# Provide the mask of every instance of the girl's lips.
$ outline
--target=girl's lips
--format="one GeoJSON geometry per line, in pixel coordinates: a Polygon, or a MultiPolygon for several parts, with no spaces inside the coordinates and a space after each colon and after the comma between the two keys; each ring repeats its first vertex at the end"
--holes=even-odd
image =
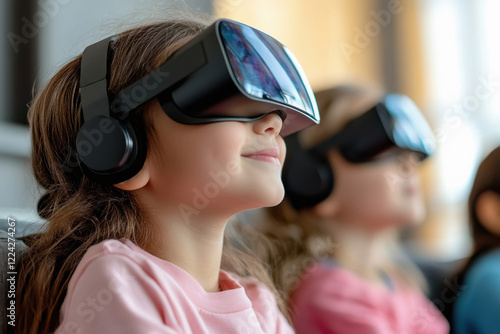
{"type": "Polygon", "coordinates": [[[279,159],[280,151],[278,147],[273,147],[271,148],[267,148],[259,151],[241,155],[243,156],[243,157],[259,161],[268,162],[278,165],[282,165],[279,159]]]}

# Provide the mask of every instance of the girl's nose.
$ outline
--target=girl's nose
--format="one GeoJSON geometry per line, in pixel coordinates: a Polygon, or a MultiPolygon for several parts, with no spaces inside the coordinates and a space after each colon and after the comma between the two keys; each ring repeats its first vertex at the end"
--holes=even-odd
{"type": "Polygon", "coordinates": [[[255,133],[260,134],[270,134],[276,137],[280,132],[283,125],[283,120],[281,116],[276,112],[272,112],[255,121],[253,126],[255,133]]]}

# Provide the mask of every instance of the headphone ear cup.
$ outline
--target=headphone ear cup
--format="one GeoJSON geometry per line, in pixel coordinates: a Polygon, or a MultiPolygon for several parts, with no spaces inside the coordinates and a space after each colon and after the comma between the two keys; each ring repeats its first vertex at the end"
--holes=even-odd
{"type": "Polygon", "coordinates": [[[293,207],[297,209],[311,207],[319,203],[328,197],[333,190],[334,182],[334,176],[331,168],[327,160],[318,158],[308,151],[302,148],[299,142],[298,134],[294,134],[285,138],[287,148],[287,154],[282,174],[282,178],[285,190],[285,195],[288,199],[293,207]]]}
{"type": "Polygon", "coordinates": [[[91,179],[100,183],[111,184],[115,184],[127,180],[140,171],[144,163],[146,155],[147,148],[143,124],[140,118],[131,113],[131,117],[125,121],[103,116],[98,116],[83,124],[77,136],[76,145],[79,163],[84,173],[91,179]]]}

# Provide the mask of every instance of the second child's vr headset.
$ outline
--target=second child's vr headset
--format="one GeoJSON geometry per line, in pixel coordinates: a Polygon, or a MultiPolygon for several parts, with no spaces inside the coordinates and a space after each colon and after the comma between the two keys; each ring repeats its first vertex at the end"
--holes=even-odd
{"type": "Polygon", "coordinates": [[[334,184],[334,175],[327,159],[328,151],[337,148],[345,159],[353,163],[364,163],[376,160],[377,156],[387,150],[395,147],[415,152],[421,161],[434,153],[435,141],[432,132],[420,111],[409,97],[396,94],[389,94],[383,100],[361,115],[351,121],[339,132],[312,148],[306,150],[302,147],[296,134],[286,138],[287,146],[287,157],[283,171],[283,181],[287,198],[295,208],[312,207],[327,198],[333,190],[334,184]]]}
{"type": "Polygon", "coordinates": [[[338,133],[332,136],[312,149],[312,153],[317,156],[325,156],[330,149],[338,148],[345,159],[354,163],[368,162],[382,152],[394,146],[417,153],[420,160],[427,158],[434,151],[434,137],[428,125],[420,111],[411,99],[406,96],[395,94],[389,94],[382,101],[360,116],[350,122],[338,133]]]}
{"type": "Polygon", "coordinates": [[[112,59],[111,44],[116,37],[107,38],[86,48],[82,56],[80,86],[84,123],[78,134],[76,145],[80,166],[87,175],[98,182],[113,184],[126,180],[134,175],[141,169],[145,159],[146,148],[143,134],[138,134],[133,121],[133,111],[153,98],[157,98],[166,114],[174,121],[185,124],[199,124],[224,121],[254,121],[272,112],[278,113],[283,120],[281,135],[286,136],[311,125],[319,123],[319,115],[315,99],[310,86],[299,64],[291,52],[277,40],[251,27],[230,20],[218,20],[169,57],[164,64],[112,97],[107,91],[110,65],[112,59]],[[231,101],[249,103],[248,108],[229,108],[231,101]]]}

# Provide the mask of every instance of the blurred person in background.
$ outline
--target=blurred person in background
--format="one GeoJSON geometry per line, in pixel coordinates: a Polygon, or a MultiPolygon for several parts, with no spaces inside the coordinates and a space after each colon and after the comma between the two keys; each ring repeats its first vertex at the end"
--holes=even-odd
{"type": "Polygon", "coordinates": [[[341,86],[318,92],[316,96],[322,120],[321,124],[305,130],[287,139],[287,156],[282,176],[285,187],[285,199],[278,207],[266,209],[265,218],[255,225],[273,241],[261,255],[273,270],[273,279],[288,303],[297,333],[322,333],[445,334],[449,328],[447,321],[423,293],[426,283],[420,271],[405,255],[398,241],[398,232],[404,227],[423,221],[426,213],[418,171],[421,161],[432,153],[433,136],[419,110],[408,97],[392,94],[387,95],[372,89],[355,86],[341,86]]]}

